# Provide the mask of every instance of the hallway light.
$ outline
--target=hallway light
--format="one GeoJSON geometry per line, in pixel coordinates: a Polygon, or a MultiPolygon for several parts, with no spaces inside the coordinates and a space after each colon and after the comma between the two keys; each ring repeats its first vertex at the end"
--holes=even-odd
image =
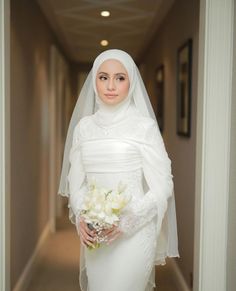
{"type": "Polygon", "coordinates": [[[101,40],[100,44],[102,45],[100,46],[106,46],[110,43],[106,40],[101,40]]]}
{"type": "Polygon", "coordinates": [[[105,17],[109,17],[110,16],[110,12],[108,11],[101,11],[101,14],[100,12],[101,16],[105,17]]]}

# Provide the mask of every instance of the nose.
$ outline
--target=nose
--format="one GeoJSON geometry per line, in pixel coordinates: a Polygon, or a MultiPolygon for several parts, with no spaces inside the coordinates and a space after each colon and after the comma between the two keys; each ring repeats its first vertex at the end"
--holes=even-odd
{"type": "Polygon", "coordinates": [[[107,85],[107,89],[110,91],[116,90],[115,89],[115,83],[113,79],[111,77],[108,81],[107,85]]]}

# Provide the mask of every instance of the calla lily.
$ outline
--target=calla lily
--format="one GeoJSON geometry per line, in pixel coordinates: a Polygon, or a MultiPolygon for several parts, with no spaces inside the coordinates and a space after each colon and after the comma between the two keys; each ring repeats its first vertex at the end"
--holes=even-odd
{"type": "MultiPolygon", "coordinates": [[[[91,223],[94,228],[98,231],[100,229],[106,229],[111,227],[119,222],[119,217],[121,213],[124,208],[129,202],[131,198],[125,191],[127,186],[120,182],[117,187],[117,189],[108,189],[104,187],[98,187],[96,182],[94,179],[88,187],[88,192],[85,196],[84,203],[83,201],[81,214],[85,219],[86,223],[91,223]]],[[[88,249],[94,249],[100,247],[100,242],[102,242],[98,236],[99,243],[97,242],[94,246],[88,249]]]]}

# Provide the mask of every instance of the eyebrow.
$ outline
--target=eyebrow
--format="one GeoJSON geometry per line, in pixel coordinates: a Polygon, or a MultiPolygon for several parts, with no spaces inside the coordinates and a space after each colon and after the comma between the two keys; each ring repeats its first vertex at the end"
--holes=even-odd
{"type": "MultiPolygon", "coordinates": [[[[108,73],[104,72],[100,72],[97,74],[101,75],[100,74],[110,75],[108,73]]],[[[124,73],[117,73],[113,75],[122,75],[126,76],[126,74],[124,73]]]]}

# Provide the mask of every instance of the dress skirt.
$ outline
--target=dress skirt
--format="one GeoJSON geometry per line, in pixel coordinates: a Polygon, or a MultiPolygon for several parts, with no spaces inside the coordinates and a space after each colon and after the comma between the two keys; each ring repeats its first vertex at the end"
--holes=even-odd
{"type": "MultiPolygon", "coordinates": [[[[82,268],[86,273],[87,280],[87,285],[81,284],[84,286],[82,291],[152,291],[155,284],[154,279],[156,247],[157,240],[156,239],[156,216],[146,223],[136,232],[130,235],[126,233],[123,234],[108,245],[103,242],[100,247],[96,249],[90,250],[82,245],[84,258],[82,258],[83,264],[82,268]]],[[[121,180],[127,186],[126,191],[132,195],[135,195],[137,199],[142,198],[144,194],[142,183],[142,170],[123,173],[91,173],[87,174],[88,182],[96,181],[99,186],[104,185],[109,188],[115,189],[121,180]]]]}
{"type": "Polygon", "coordinates": [[[103,244],[99,249],[91,250],[85,249],[85,258],[88,281],[88,291],[146,291],[153,290],[153,283],[150,278],[155,268],[153,263],[155,258],[156,241],[155,226],[154,220],[153,220],[133,235],[129,237],[125,236],[121,236],[109,245],[103,244]]]}

